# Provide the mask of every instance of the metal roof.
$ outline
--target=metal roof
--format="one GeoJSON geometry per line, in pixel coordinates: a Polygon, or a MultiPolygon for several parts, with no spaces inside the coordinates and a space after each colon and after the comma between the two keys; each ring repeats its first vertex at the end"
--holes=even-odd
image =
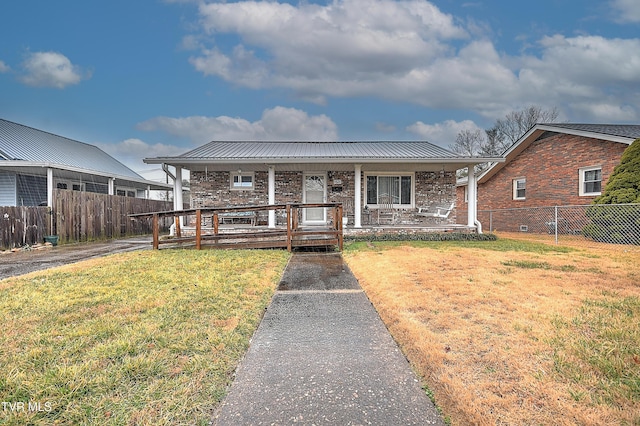
{"type": "Polygon", "coordinates": [[[427,142],[304,142],[262,141],[258,142],[242,141],[214,141],[181,155],[180,158],[202,159],[206,158],[225,159],[231,160],[236,159],[269,159],[273,160],[282,159],[375,159],[455,158],[459,157],[456,154],[427,142]]]}
{"type": "Polygon", "coordinates": [[[3,160],[23,161],[33,163],[47,163],[92,171],[117,177],[129,178],[139,181],[144,181],[142,177],[97,147],[89,144],[77,141],[6,120],[0,118],[0,165],[3,160]]]}
{"type": "Polygon", "coordinates": [[[146,163],[186,164],[253,163],[336,163],[399,163],[403,162],[422,163],[472,163],[490,161],[489,159],[482,159],[475,157],[465,157],[425,141],[350,141],[344,142],[276,141],[214,141],[178,156],[168,157],[144,158],[146,163]]]}

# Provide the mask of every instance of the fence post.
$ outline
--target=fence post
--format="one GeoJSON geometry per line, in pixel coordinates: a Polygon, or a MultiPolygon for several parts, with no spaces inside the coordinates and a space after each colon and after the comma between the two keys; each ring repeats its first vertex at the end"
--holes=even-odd
{"type": "Polygon", "coordinates": [[[155,250],[159,249],[159,225],[158,214],[154,212],[153,217],[153,249],[155,250]]]}
{"type": "Polygon", "coordinates": [[[554,224],[555,232],[555,244],[558,245],[558,207],[557,204],[554,208],[554,220],[555,226],[554,224]]]}
{"type": "Polygon", "coordinates": [[[196,213],[196,227],[195,231],[196,245],[196,249],[199,250],[201,249],[201,210],[197,208],[196,213]]]}

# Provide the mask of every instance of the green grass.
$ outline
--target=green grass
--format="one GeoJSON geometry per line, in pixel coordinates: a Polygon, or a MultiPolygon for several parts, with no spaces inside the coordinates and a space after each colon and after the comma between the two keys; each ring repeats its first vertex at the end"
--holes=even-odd
{"type": "Polygon", "coordinates": [[[634,402],[640,402],[640,327],[640,297],[621,297],[615,294],[606,294],[602,298],[584,300],[578,314],[569,321],[554,321],[558,334],[551,342],[554,347],[554,365],[556,374],[569,379],[575,386],[568,391],[573,395],[588,396],[593,403],[615,404],[616,400],[624,399],[634,402]],[[585,374],[585,370],[593,373],[585,374]]]}
{"type": "Polygon", "coordinates": [[[405,245],[418,248],[430,248],[438,250],[446,250],[453,247],[458,248],[475,248],[503,252],[513,251],[518,252],[527,252],[541,254],[554,253],[567,253],[576,251],[578,250],[573,248],[521,240],[500,239],[481,241],[470,240],[466,241],[404,241],[400,240],[394,241],[345,241],[344,251],[380,250],[405,245]]]}
{"type": "Polygon", "coordinates": [[[0,410],[0,423],[12,425],[87,424],[209,425],[213,408],[224,395],[234,368],[247,349],[249,341],[274,291],[289,256],[285,251],[219,251],[163,250],[122,254],[0,282],[0,315],[3,319],[3,332],[0,337],[0,400],[6,402],[41,403],[41,412],[0,410]]]}

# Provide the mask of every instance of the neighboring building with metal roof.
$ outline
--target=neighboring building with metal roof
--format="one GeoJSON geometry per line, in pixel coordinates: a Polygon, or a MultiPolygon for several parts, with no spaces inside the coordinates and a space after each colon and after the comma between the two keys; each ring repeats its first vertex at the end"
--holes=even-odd
{"type": "Polygon", "coordinates": [[[77,141],[6,120],[0,118],[0,206],[16,206],[51,205],[53,189],[65,189],[146,198],[151,190],[168,190],[170,186],[145,179],[94,145],[77,141]]]}
{"type": "MultiPolygon", "coordinates": [[[[371,222],[383,207],[393,210],[393,225],[409,225],[435,221],[455,224],[455,213],[440,217],[428,214],[428,208],[435,212],[437,207],[455,204],[455,174],[458,169],[490,161],[504,161],[500,158],[486,158],[464,157],[425,141],[362,141],[340,142],[280,141],[214,141],[178,156],[149,158],[143,160],[150,164],[161,164],[168,173],[167,165],[176,168],[174,193],[179,195],[182,169],[190,170],[192,208],[240,205],[259,205],[297,203],[343,202],[351,220],[349,224],[356,228],[362,227],[363,221],[371,222]]],[[[302,222],[309,225],[324,224],[329,218],[320,209],[306,212],[302,222]]],[[[474,212],[469,212],[467,222],[469,227],[477,227],[474,212]]],[[[270,215],[268,225],[275,226],[274,218],[270,215]]],[[[475,180],[469,184],[475,190],[475,180]]]]}
{"type": "MultiPolygon", "coordinates": [[[[502,209],[578,205],[589,205],[594,198],[600,194],[613,170],[619,163],[623,152],[635,140],[640,138],[640,125],[575,124],[571,123],[552,123],[550,124],[536,124],[504,153],[505,162],[493,164],[478,177],[478,210],[483,211],[502,209]]],[[[501,230],[518,230],[517,214],[513,213],[515,221],[511,224],[501,224],[501,230]]],[[[458,189],[458,204],[462,206],[466,197],[462,188],[458,189]]]]}

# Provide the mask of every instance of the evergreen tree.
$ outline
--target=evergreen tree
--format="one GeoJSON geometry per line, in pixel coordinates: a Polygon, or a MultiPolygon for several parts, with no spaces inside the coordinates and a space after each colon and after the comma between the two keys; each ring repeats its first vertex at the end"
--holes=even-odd
{"type": "Polygon", "coordinates": [[[592,222],[583,229],[585,235],[598,241],[633,244],[640,244],[640,185],[640,139],[637,139],[625,150],[621,158],[621,163],[614,170],[601,195],[593,200],[593,206],[588,208],[587,215],[592,222]],[[619,206],[606,206],[615,204],[619,206]]]}
{"type": "Polygon", "coordinates": [[[625,150],[621,158],[621,163],[615,168],[606,185],[602,194],[593,201],[594,204],[615,204],[640,203],[640,139],[637,139],[625,150]]]}

